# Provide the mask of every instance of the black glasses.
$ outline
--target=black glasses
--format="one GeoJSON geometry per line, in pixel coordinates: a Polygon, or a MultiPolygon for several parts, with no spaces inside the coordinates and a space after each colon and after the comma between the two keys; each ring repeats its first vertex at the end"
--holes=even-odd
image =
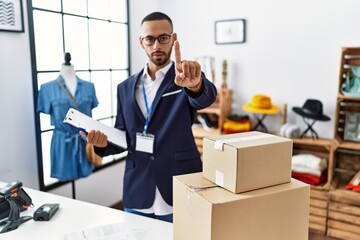
{"type": "Polygon", "coordinates": [[[142,40],[145,45],[150,46],[154,44],[157,39],[160,44],[165,44],[169,43],[171,38],[172,34],[163,34],[157,37],[150,36],[142,37],[142,40]]]}

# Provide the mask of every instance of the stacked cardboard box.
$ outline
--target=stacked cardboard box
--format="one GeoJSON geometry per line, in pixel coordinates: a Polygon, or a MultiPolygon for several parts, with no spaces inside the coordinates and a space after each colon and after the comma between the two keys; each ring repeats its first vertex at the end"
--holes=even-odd
{"type": "Polygon", "coordinates": [[[212,136],[204,139],[203,144],[203,176],[218,185],[234,193],[238,193],[289,182],[291,177],[292,140],[269,134],[254,131],[252,132],[224,135],[212,136]]]}
{"type": "Polygon", "coordinates": [[[174,240],[181,240],[195,239],[200,240],[220,240],[245,239],[258,240],[262,239],[273,240],[301,240],[308,239],[310,187],[302,182],[290,178],[291,171],[292,141],[288,139],[258,132],[243,133],[208,137],[204,139],[203,151],[203,173],[188,174],[174,177],[174,240]]]}
{"type": "Polygon", "coordinates": [[[339,190],[330,191],[329,196],[330,201],[329,205],[328,218],[328,224],[327,235],[339,239],[354,239],[352,240],[360,239],[360,193],[353,192],[349,190],[341,189],[337,189],[339,190]]]}

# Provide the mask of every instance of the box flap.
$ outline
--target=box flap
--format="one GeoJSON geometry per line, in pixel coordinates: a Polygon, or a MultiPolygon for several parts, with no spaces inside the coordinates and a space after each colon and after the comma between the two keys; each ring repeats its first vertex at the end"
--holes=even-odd
{"type": "Polygon", "coordinates": [[[268,195],[299,188],[308,188],[310,189],[309,185],[295,179],[291,179],[291,182],[277,185],[256,190],[235,194],[231,192],[220,187],[201,190],[200,194],[209,201],[213,203],[218,203],[234,201],[242,199],[251,198],[256,198],[262,196],[268,195]]]}
{"type": "Polygon", "coordinates": [[[239,133],[214,136],[206,137],[209,139],[213,141],[214,141],[214,148],[223,151],[224,146],[225,144],[232,147],[237,148],[249,147],[268,144],[272,144],[280,142],[289,141],[293,141],[290,139],[281,137],[271,134],[264,133],[255,131],[250,131],[252,132],[239,133]]]}
{"type": "Polygon", "coordinates": [[[197,172],[199,173],[187,174],[174,176],[174,177],[183,183],[188,187],[192,189],[196,189],[196,190],[209,188],[218,186],[216,184],[202,177],[202,172],[197,172]]]}
{"type": "Polygon", "coordinates": [[[260,189],[237,194],[235,194],[225,189],[220,187],[208,180],[202,177],[202,173],[193,173],[195,174],[190,174],[175,176],[178,180],[184,183],[188,188],[197,193],[201,196],[207,201],[213,204],[218,204],[250,198],[255,198],[267,195],[281,192],[305,187],[310,189],[309,185],[297,180],[292,178],[290,183],[286,183],[260,189]]]}

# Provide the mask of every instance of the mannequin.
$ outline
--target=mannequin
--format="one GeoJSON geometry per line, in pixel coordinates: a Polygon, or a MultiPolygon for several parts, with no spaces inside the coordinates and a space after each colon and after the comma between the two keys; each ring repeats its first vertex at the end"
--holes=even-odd
{"type": "Polygon", "coordinates": [[[66,85],[68,89],[73,96],[75,96],[75,93],[77,85],[77,79],[76,74],[74,68],[74,66],[70,63],[71,57],[70,53],[66,53],[65,56],[65,60],[64,64],[62,64],[61,68],[60,73],[64,79],[66,85]]]}
{"type": "Polygon", "coordinates": [[[74,70],[74,66],[70,63],[71,57],[70,53],[65,53],[65,61],[62,65],[59,76],[54,80],[45,83],[41,85],[38,95],[37,111],[46,114],[50,114],[51,123],[54,127],[53,133],[51,141],[50,151],[51,169],[50,176],[61,181],[70,181],[90,175],[93,171],[94,165],[89,163],[87,159],[85,150],[86,144],[86,140],[81,137],[79,130],[63,122],[69,108],[79,108],[79,111],[89,116],[92,116],[92,109],[98,106],[98,101],[96,96],[95,87],[92,82],[78,78],[74,70]],[[77,106],[74,105],[73,102],[66,93],[67,91],[72,96],[77,106]],[[65,87],[66,92],[61,86],[65,87]]]}

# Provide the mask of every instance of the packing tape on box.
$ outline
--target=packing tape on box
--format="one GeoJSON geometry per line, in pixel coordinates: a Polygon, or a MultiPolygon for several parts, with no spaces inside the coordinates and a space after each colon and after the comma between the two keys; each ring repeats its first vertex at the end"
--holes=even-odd
{"type": "Polygon", "coordinates": [[[189,213],[191,217],[193,216],[193,212],[191,208],[192,206],[191,202],[193,197],[194,193],[196,193],[202,190],[204,190],[210,188],[219,187],[216,185],[213,185],[209,186],[189,186],[187,190],[186,201],[188,213],[189,213]]]}
{"type": "Polygon", "coordinates": [[[220,151],[223,151],[223,148],[224,144],[235,142],[246,141],[256,140],[261,139],[273,137],[273,135],[269,134],[262,134],[260,135],[252,136],[237,138],[228,139],[220,140],[216,140],[214,144],[214,148],[220,151]]]}
{"type": "Polygon", "coordinates": [[[206,186],[192,186],[188,187],[192,190],[194,191],[192,192],[196,192],[206,189],[218,187],[216,184],[212,184],[214,185],[206,186]]]}
{"type": "Polygon", "coordinates": [[[223,187],[224,187],[224,173],[216,169],[215,170],[215,183],[220,186],[223,187]]]}
{"type": "Polygon", "coordinates": [[[187,201],[188,205],[190,204],[193,194],[202,190],[205,190],[206,189],[218,187],[217,185],[212,185],[208,186],[189,186],[187,192],[187,201]]]}

